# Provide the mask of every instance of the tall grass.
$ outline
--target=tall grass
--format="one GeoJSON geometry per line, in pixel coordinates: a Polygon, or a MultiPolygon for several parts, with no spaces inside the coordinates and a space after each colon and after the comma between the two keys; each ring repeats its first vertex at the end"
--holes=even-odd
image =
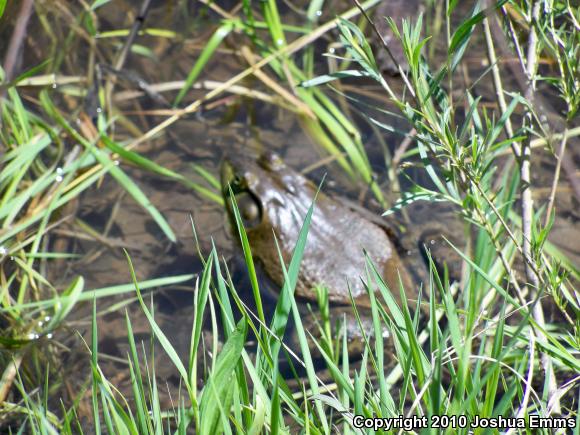
{"type": "MultiPolygon", "coordinates": [[[[544,209],[525,202],[530,188],[526,157],[538,135],[562,162],[567,142],[575,140],[578,108],[578,10],[561,1],[544,3],[546,13],[539,17],[534,5],[503,1],[484,8],[477,6],[456,26],[451,19],[459,2],[447,2],[441,10],[447,33],[447,60],[436,70],[423,55],[435,43],[422,36],[423,20],[390,24],[400,40],[409,64],[405,92],[399,95],[380,72],[369,41],[357,25],[347,20],[359,13],[356,7],[319,26],[318,18],[323,2],[311,1],[303,26],[283,25],[276,1],[260,2],[260,11],[244,0],[241,17],[226,17],[211,37],[175,97],[174,106],[178,109],[226,37],[241,31],[252,47],[240,52],[250,67],[129,142],[116,140],[112,126],[116,123],[132,128],[99,88],[101,110],[94,120],[81,116],[76,124],[64,112],[49,77],[34,69],[11,83],[1,82],[8,95],[0,101],[2,112],[0,139],[6,151],[0,158],[0,253],[2,376],[0,383],[1,423],[15,433],[231,433],[358,432],[356,416],[381,418],[422,417],[432,424],[423,433],[498,433],[491,429],[469,427],[474,418],[514,417],[529,423],[531,416],[567,418],[573,433],[580,433],[579,392],[580,359],[579,303],[575,287],[579,270],[547,240],[555,217],[553,195],[544,209]],[[451,245],[463,260],[462,276],[455,282],[428,257],[429,279],[423,285],[420,301],[412,306],[405,296],[409,288],[389,288],[370,260],[361,272],[371,303],[372,332],[365,331],[357,307],[351,304],[365,341],[362,356],[350,354],[346,322],[333,323],[324,289],[319,289],[320,332],[305,329],[294,293],[315,204],[307,211],[290,264],[280,261],[285,280],[269,322],[247,237],[234,201],[232,205],[254,300],[241,300],[227,265],[214,246],[205,256],[200,276],[185,275],[138,282],[130,256],[126,256],[133,283],[88,291],[81,275],[60,290],[47,280],[45,272],[51,261],[70,259],[71,255],[51,251],[47,235],[68,217],[62,210],[109,174],[149,214],[170,241],[177,239],[170,225],[124,168],[127,163],[185,185],[208,200],[223,204],[216,179],[200,166],[195,169],[202,181],[197,183],[139,154],[135,147],[252,73],[296,111],[308,132],[337,159],[346,172],[370,185],[378,199],[383,197],[374,179],[357,128],[320,87],[337,79],[368,77],[376,80],[415,133],[414,142],[404,158],[416,156],[429,184],[415,184],[385,214],[393,213],[417,201],[445,201],[456,205],[467,240],[465,252],[451,245]],[[126,314],[130,397],[124,395],[102,369],[103,356],[99,351],[98,308],[104,297],[129,293],[138,302],[156,339],[174,367],[182,386],[170,410],[160,404],[161,388],[151,353],[134,340],[132,319],[126,314]],[[53,382],[49,363],[34,351],[54,337],[80,301],[93,302],[90,349],[91,429],[82,424],[78,402],[54,409],[49,394],[53,382]],[[148,304],[143,289],[183,282],[195,278],[189,353],[181,356],[156,320],[154,303],[148,304]],[[496,90],[496,108],[488,110],[469,88],[457,99],[457,71],[480,28],[492,63],[482,79],[491,74],[496,90]],[[527,50],[517,50],[527,68],[529,86],[520,92],[505,92],[492,38],[507,38],[520,45],[525,30],[527,50]],[[315,52],[311,43],[337,26],[349,70],[315,77],[315,52]],[[535,103],[540,99],[533,82],[544,79],[555,89],[566,108],[564,126],[558,137],[547,133],[535,103]],[[507,20],[505,33],[491,35],[489,22],[498,11],[527,23],[519,32],[507,20]],[[558,67],[555,77],[542,77],[534,65],[539,54],[550,56],[558,67]],[[31,107],[15,84],[26,79],[29,85],[46,87],[31,107]],[[559,322],[541,317],[548,301],[556,306],[559,322]],[[298,346],[288,347],[289,321],[294,323],[298,346]],[[207,349],[201,332],[210,323],[211,349],[207,349]],[[455,417],[453,428],[438,416],[455,417]],[[505,154],[514,158],[501,166],[505,154]],[[292,55],[303,48],[302,59],[292,55]],[[255,347],[246,345],[250,335],[255,347]]],[[[77,17],[65,40],[65,47],[74,46],[78,34],[97,39],[98,9],[108,1],[95,1],[77,17]]],[[[94,70],[85,77],[58,77],[64,87],[90,81],[94,70]]],[[[49,67],[56,71],[66,62],[66,50],[60,50],[49,67]]],[[[52,41],[58,41],[45,14],[38,19],[52,41]]],[[[170,32],[144,28],[144,33],[164,38],[176,36],[170,32]]],[[[553,433],[549,430],[511,428],[511,433],[553,433]]],[[[85,92],[80,87],[68,88],[68,94],[85,92]]],[[[399,429],[380,428],[383,433],[400,433],[399,429]]],[[[88,62],[94,69],[94,44],[88,62]]],[[[136,51],[151,56],[151,51],[138,46],[136,51]]],[[[98,36],[111,38],[128,32],[98,36]]],[[[0,0],[0,16],[6,4],[0,0]]]]}
{"type": "MultiPolygon", "coordinates": [[[[401,286],[403,305],[399,306],[380,274],[369,260],[366,283],[371,301],[374,339],[367,338],[362,362],[351,361],[344,328],[334,337],[341,346],[340,358],[332,357],[321,343],[302,327],[293,290],[298,276],[298,266],[308,235],[311,207],[307,215],[289,268],[283,267],[285,283],[272,321],[267,325],[246,309],[227,274],[223,274],[215,247],[207,256],[192,304],[194,315],[188,364],[184,365],[143,299],[133,272],[134,282],[141,306],[150,323],[152,333],[173,362],[182,382],[182,389],[172,410],[162,409],[158,401],[159,391],[154,367],[144,368],[131,331],[131,320],[127,316],[127,327],[130,350],[128,358],[134,402],[131,406],[106,378],[99,367],[97,328],[94,319],[92,335],[93,404],[95,423],[110,433],[186,433],[189,427],[200,433],[230,433],[235,431],[293,433],[296,426],[313,433],[327,433],[333,426],[346,433],[356,431],[354,415],[383,418],[418,415],[435,423],[440,415],[457,417],[455,433],[469,433],[469,423],[474,417],[525,416],[528,412],[545,416],[549,412],[529,373],[534,369],[533,344],[525,341],[530,324],[528,315],[512,326],[505,324],[511,304],[516,304],[498,283],[498,276],[493,274],[494,264],[467,259],[474,280],[482,279],[497,291],[503,307],[496,317],[477,315],[476,328],[468,329],[469,307],[461,298],[456,302],[450,292],[450,286],[433,267],[426,291],[431,318],[424,331],[420,331],[419,310],[408,306],[401,286]],[[304,365],[307,378],[295,377],[304,389],[294,392],[279,371],[278,349],[285,348],[294,364],[304,365]],[[200,342],[200,320],[210,315],[213,334],[225,337],[223,347],[212,349],[209,367],[204,367],[200,342]],[[295,318],[300,349],[288,349],[282,341],[289,315],[295,318]],[[313,361],[312,342],[323,357],[326,373],[324,379],[313,361]],[[256,333],[258,348],[253,351],[243,346],[249,329],[256,333]],[[442,316],[447,320],[449,327],[442,330],[436,319],[442,316]],[[236,321],[231,307],[235,304],[241,309],[241,317],[236,321]],[[528,394],[527,412],[518,407],[528,394]],[[385,365],[385,358],[395,358],[397,365],[385,365]],[[223,319],[223,330],[217,330],[218,316],[223,319]],[[201,378],[203,387],[198,393],[196,386],[201,378]],[[386,339],[385,329],[393,335],[386,339]],[[470,343],[478,341],[473,351],[470,343]],[[217,310],[209,309],[217,302],[217,310]]],[[[72,407],[62,425],[46,418],[39,399],[27,395],[28,428],[35,433],[41,428],[56,428],[68,434],[78,427],[72,407]]],[[[571,374],[579,372],[578,361],[560,344],[553,357],[571,374]]],[[[571,381],[562,387],[563,394],[579,380],[573,377],[571,381]]],[[[245,230],[239,225],[240,237],[243,244],[245,230]]],[[[249,271],[252,259],[247,257],[249,271]]],[[[479,237],[487,238],[483,230],[479,237]]]]}

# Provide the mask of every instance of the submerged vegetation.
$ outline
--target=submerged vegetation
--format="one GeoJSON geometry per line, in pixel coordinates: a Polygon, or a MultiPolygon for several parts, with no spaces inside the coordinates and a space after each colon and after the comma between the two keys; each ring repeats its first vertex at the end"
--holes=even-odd
{"type": "MultiPolygon", "coordinates": [[[[539,418],[566,433],[580,433],[580,301],[577,290],[579,266],[549,239],[552,228],[566,213],[576,219],[580,190],[573,158],[578,139],[580,11],[571,1],[426,2],[412,20],[386,19],[406,59],[397,78],[383,74],[376,52],[392,50],[376,29],[375,1],[333,4],[312,0],[305,9],[273,1],[242,2],[228,10],[214,2],[172,2],[169,10],[154,9],[150,1],[119,3],[131,13],[127,22],[111,0],[76,3],[22,0],[13,4],[0,0],[3,64],[0,74],[0,370],[0,427],[14,433],[232,433],[357,432],[360,416],[403,425],[403,418],[416,418],[414,427],[384,427],[383,433],[421,432],[420,421],[441,422],[424,433],[449,432],[467,434],[474,419],[511,418],[511,433],[555,433],[554,428],[527,429],[516,426],[539,418]],[[218,175],[197,163],[189,175],[156,159],[162,154],[146,144],[179,139],[172,128],[193,114],[233,119],[240,101],[290,112],[319,149],[324,151],[365,195],[367,188],[388,215],[404,213],[420,202],[452,204],[463,226],[452,230],[465,238],[464,249],[453,245],[463,262],[457,281],[427,253],[428,278],[419,301],[407,301],[404,288],[389,288],[371,262],[360,273],[369,290],[373,329],[361,355],[349,355],[346,327],[328,316],[329,302],[323,289],[318,289],[320,339],[303,325],[294,293],[314,206],[307,213],[290,263],[281,265],[286,281],[271,312],[266,314],[252,253],[236,204],[232,204],[253,300],[243,300],[229,266],[212,240],[206,252],[199,246],[200,272],[140,280],[130,241],[114,235],[121,199],[110,202],[104,222],[90,222],[78,209],[97,201],[104,180],[110,179],[152,219],[160,236],[172,243],[179,239],[174,226],[138,178],[144,174],[186,189],[203,203],[224,205],[218,175]],[[158,322],[157,290],[192,283],[188,351],[184,356],[158,322]],[[125,252],[121,261],[133,280],[119,285],[88,288],[84,274],[99,253],[82,245],[69,253],[69,237],[125,252]],[[127,346],[123,359],[127,383],[119,386],[117,373],[107,371],[99,320],[124,308],[127,346]],[[372,163],[361,125],[383,135],[399,135],[396,147],[382,146],[382,165],[372,163]],[[187,57],[188,75],[174,77],[180,70],[160,71],[155,85],[134,72],[187,57]],[[153,354],[165,353],[181,386],[167,393],[153,354]],[[150,341],[138,340],[129,306],[138,304],[151,331],[150,341]],[[195,53],[171,55],[191,43],[184,35],[196,29],[195,53]],[[184,33],[162,26],[164,13],[178,18],[184,33]],[[298,347],[292,349],[282,339],[293,320],[298,347]],[[543,197],[532,191],[541,178],[549,186],[543,197]],[[557,203],[560,190],[568,191],[569,209],[557,203]],[[319,42],[332,40],[323,65],[319,42]],[[469,50],[479,50],[480,65],[470,65],[469,50]],[[360,90],[375,83],[372,98],[360,90]],[[145,97],[153,109],[142,109],[140,99],[145,97]],[[386,180],[393,190],[387,194],[381,182],[386,180]],[[487,94],[477,87],[488,82],[487,94]]],[[[578,230],[573,221],[566,230],[578,241],[578,230]]],[[[207,229],[191,225],[196,241],[207,229]]],[[[498,433],[480,424],[474,433],[498,433]]]]}

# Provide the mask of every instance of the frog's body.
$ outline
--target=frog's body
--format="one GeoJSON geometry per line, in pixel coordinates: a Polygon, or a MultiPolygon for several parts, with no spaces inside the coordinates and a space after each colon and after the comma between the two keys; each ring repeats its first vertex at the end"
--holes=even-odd
{"type": "MultiPolygon", "coordinates": [[[[397,250],[386,229],[366,219],[356,212],[320,191],[317,197],[295,292],[300,297],[311,300],[316,300],[315,285],[327,286],[330,303],[334,305],[350,304],[349,288],[358,306],[370,306],[370,298],[360,278],[365,272],[365,251],[395,295],[399,294],[399,277],[408,291],[412,286],[409,275],[401,263],[397,250]]],[[[222,182],[230,217],[231,213],[228,184],[232,189],[242,216],[254,258],[258,260],[272,280],[281,286],[284,280],[275,243],[276,238],[285,262],[289,263],[308,209],[315,199],[317,189],[314,184],[288,166],[275,154],[267,153],[256,160],[225,161],[222,167],[222,182]]]]}

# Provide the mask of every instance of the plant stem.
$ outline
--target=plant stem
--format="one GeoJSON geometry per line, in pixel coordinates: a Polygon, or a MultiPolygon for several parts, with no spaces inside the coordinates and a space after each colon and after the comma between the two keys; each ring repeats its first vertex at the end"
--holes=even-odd
{"type": "MultiPolygon", "coordinates": [[[[532,198],[530,165],[531,153],[531,137],[528,135],[521,145],[515,142],[511,144],[513,153],[520,166],[521,210],[522,224],[522,252],[524,259],[525,272],[529,291],[529,299],[535,302],[532,307],[532,315],[536,323],[541,329],[545,328],[544,316],[540,300],[536,295],[541,291],[540,284],[541,278],[538,264],[532,253],[533,196],[532,198]]],[[[532,5],[530,29],[528,36],[525,69],[527,79],[525,86],[521,71],[514,75],[524,90],[526,99],[529,103],[524,118],[528,123],[532,123],[535,94],[535,77],[537,69],[538,38],[535,26],[539,18],[542,3],[536,0],[532,5]]],[[[500,110],[505,112],[506,106],[503,92],[488,17],[484,21],[484,29],[488,51],[488,55],[492,68],[493,81],[500,110]]],[[[548,398],[552,397],[557,390],[556,380],[548,353],[542,353],[541,358],[542,366],[548,381],[548,398]]],[[[505,126],[508,137],[513,137],[513,129],[508,118],[505,126]]],[[[547,342],[542,332],[536,335],[539,344],[543,345],[547,342]]],[[[559,404],[555,404],[554,411],[559,412],[559,404]]],[[[534,337],[534,331],[530,329],[531,341],[534,337]]],[[[506,43],[499,37],[500,43],[506,43]]],[[[566,130],[562,136],[566,137],[566,130]]],[[[499,29],[496,24],[495,30],[499,29]]],[[[522,53],[518,49],[518,54],[522,53]]]]}
{"type": "MultiPolygon", "coordinates": [[[[549,101],[540,94],[536,94],[533,101],[530,101],[533,105],[535,113],[541,113],[547,120],[551,130],[550,137],[542,141],[547,142],[551,139],[555,139],[553,132],[566,130],[566,126],[561,117],[549,101]]],[[[524,68],[524,63],[521,49],[517,43],[517,37],[512,26],[509,26],[511,38],[516,48],[516,53],[520,62],[518,65],[513,62],[507,62],[507,67],[513,72],[513,77],[522,91],[527,88],[527,79],[523,72],[524,68]]],[[[580,202],[580,181],[576,173],[575,167],[570,159],[562,159],[561,167],[564,171],[576,197],[580,202]]],[[[505,39],[498,36],[496,40],[498,45],[498,49],[502,57],[508,58],[512,57],[512,53],[505,39]]],[[[503,34],[498,22],[495,19],[490,22],[493,28],[493,32],[498,35],[503,34]]],[[[568,135],[568,139],[573,138],[573,145],[579,146],[580,142],[572,135],[568,135]]],[[[535,143],[535,140],[530,143],[535,143]]]]}
{"type": "Polygon", "coordinates": [[[8,82],[13,79],[16,64],[16,60],[26,36],[26,30],[28,22],[32,12],[32,8],[34,3],[33,0],[24,0],[21,5],[20,11],[9,44],[4,61],[5,81],[8,82]]]}
{"type": "MultiPolygon", "coordinates": [[[[522,143],[520,155],[515,157],[519,160],[520,168],[521,204],[524,255],[535,263],[532,252],[533,199],[532,197],[530,168],[531,160],[530,136],[528,135],[522,143]]],[[[526,100],[530,102],[530,107],[526,112],[524,120],[532,121],[532,109],[534,105],[535,89],[535,79],[537,68],[538,41],[536,26],[540,16],[541,2],[536,0],[532,5],[530,28],[527,44],[526,74],[528,80],[525,95],[526,100]]],[[[538,299],[533,306],[533,317],[541,329],[545,329],[544,313],[539,298],[536,298],[537,293],[543,291],[540,287],[539,272],[536,263],[534,268],[527,262],[525,262],[525,271],[531,299],[538,299]]],[[[557,388],[555,376],[549,355],[542,351],[541,360],[543,369],[547,378],[548,398],[551,399],[556,393],[557,388]]],[[[541,332],[537,337],[540,345],[545,344],[547,339],[541,332]]],[[[560,407],[557,402],[553,408],[556,413],[560,413],[560,407]]]]}
{"type": "MultiPolygon", "coordinates": [[[[9,44],[4,60],[3,67],[5,76],[3,80],[7,83],[13,79],[17,56],[20,52],[21,48],[26,36],[26,30],[28,22],[32,12],[33,0],[23,0],[18,17],[9,44]]],[[[5,88],[0,88],[0,101],[4,96],[5,88]]],[[[2,125],[2,105],[0,105],[0,128],[2,125]]],[[[4,145],[0,144],[0,152],[4,152],[4,145]]]]}
{"type": "Polygon", "coordinates": [[[554,177],[550,193],[546,214],[544,226],[548,226],[553,207],[555,200],[556,192],[559,180],[560,173],[562,162],[564,155],[566,147],[567,141],[567,129],[563,133],[557,157],[557,162],[555,170],[554,177]]]}
{"type": "MultiPolygon", "coordinates": [[[[138,14],[135,18],[132,27],[128,36],[114,64],[114,69],[118,71],[122,70],[131,47],[133,44],[137,36],[139,31],[143,25],[146,17],[148,13],[151,2],[151,0],[144,0],[138,14]]],[[[112,75],[109,75],[105,91],[107,104],[112,105],[112,101],[111,97],[113,93],[116,81],[116,77],[112,75]]],[[[112,114],[111,110],[108,111],[112,114]]]]}

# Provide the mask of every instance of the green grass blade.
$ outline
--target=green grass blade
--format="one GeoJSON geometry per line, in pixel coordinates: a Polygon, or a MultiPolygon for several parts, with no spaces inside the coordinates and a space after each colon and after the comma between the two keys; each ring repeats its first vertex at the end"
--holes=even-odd
{"type": "Polygon", "coordinates": [[[223,200],[219,193],[219,183],[206,171],[201,168],[198,169],[198,172],[204,171],[204,177],[216,191],[211,190],[186,178],[182,175],[164,167],[132,151],[127,150],[106,136],[102,136],[101,138],[105,144],[112,152],[116,153],[124,159],[135,164],[141,168],[179,182],[196,191],[203,196],[223,206],[223,200]]]}
{"type": "Polygon", "coordinates": [[[288,279],[285,278],[283,287],[276,305],[275,311],[269,328],[273,331],[273,335],[270,339],[269,345],[272,358],[277,359],[280,346],[278,339],[283,337],[287,325],[298,277],[300,265],[306,245],[308,233],[310,226],[317,196],[321,186],[324,181],[323,179],[316,193],[302,224],[290,263],[288,270],[288,279]]]}
{"type": "MultiPolygon", "coordinates": [[[[133,293],[135,290],[134,284],[122,284],[119,285],[95,289],[90,289],[85,291],[79,295],[74,296],[77,302],[85,301],[119,295],[126,293],[133,293]]],[[[189,281],[197,275],[188,274],[186,275],[179,275],[172,277],[166,277],[153,279],[141,282],[140,287],[141,290],[163,286],[169,286],[189,281]]],[[[27,303],[18,306],[23,309],[36,308],[46,309],[57,304],[57,299],[48,299],[42,301],[27,303]]],[[[69,304],[69,296],[60,295],[60,304],[69,304]]],[[[8,311],[8,310],[0,307],[0,313],[8,311]]]]}
{"type": "Polygon", "coordinates": [[[207,434],[221,433],[224,429],[219,425],[226,425],[228,421],[230,413],[230,403],[232,398],[233,390],[238,385],[232,381],[235,374],[235,369],[241,356],[247,331],[247,326],[244,319],[242,319],[225,344],[217,358],[216,365],[205,386],[201,395],[200,404],[201,427],[200,434],[207,434]]]}
{"type": "Polygon", "coordinates": [[[77,277],[63,293],[57,297],[54,307],[54,313],[51,319],[47,325],[47,330],[51,331],[57,327],[67,316],[77,303],[80,295],[84,288],[84,280],[82,276],[77,277]]]}
{"type": "Polygon", "coordinates": [[[142,380],[140,364],[136,348],[131,322],[127,311],[125,311],[126,324],[127,328],[127,334],[129,345],[129,353],[128,358],[131,375],[131,380],[133,395],[133,399],[135,400],[135,404],[137,419],[137,426],[140,433],[151,433],[152,429],[148,415],[147,402],[145,395],[145,391],[142,380]]]}
{"type": "Polygon", "coordinates": [[[129,254],[125,251],[126,258],[128,262],[132,278],[140,305],[157,339],[158,339],[164,350],[175,366],[185,384],[191,398],[195,398],[193,387],[191,386],[189,377],[186,370],[177,353],[163,332],[158,326],[149,310],[143,300],[140,289],[129,254]]]}
{"type": "Polygon", "coordinates": [[[179,105],[184,97],[191,88],[207,63],[215,53],[218,48],[225,37],[227,37],[236,26],[236,23],[232,21],[226,20],[213,34],[203,49],[193,67],[189,73],[185,83],[175,99],[173,106],[175,107],[179,105]]]}
{"type": "Polygon", "coordinates": [[[112,167],[110,157],[88,141],[72,128],[56,108],[50,99],[47,92],[42,91],[40,98],[45,111],[51,116],[77,140],[87,149],[89,150],[99,163],[106,167],[110,167],[109,171],[119,184],[148,212],[171,242],[176,242],[176,237],[166,220],[132,179],[126,175],[124,171],[113,163],[112,167]]]}
{"type": "Polygon", "coordinates": [[[96,300],[93,300],[91,330],[91,356],[92,378],[92,393],[91,397],[95,430],[95,435],[100,435],[101,431],[99,407],[98,401],[99,393],[99,388],[98,386],[100,381],[97,370],[98,364],[98,332],[96,320],[97,319],[96,310],[96,300]]]}
{"type": "Polygon", "coordinates": [[[192,163],[192,168],[207,182],[215,189],[219,192],[220,190],[221,192],[221,184],[219,180],[212,174],[206,170],[206,169],[199,165],[194,163],[192,163]]]}
{"type": "Polygon", "coordinates": [[[266,324],[265,318],[256,271],[252,256],[251,249],[247,235],[244,228],[243,223],[235,198],[235,196],[230,186],[228,185],[229,196],[236,225],[238,231],[247,268],[257,309],[258,316],[262,324],[266,324]]]}
{"type": "Polygon", "coordinates": [[[195,385],[197,372],[197,353],[199,348],[206,304],[208,300],[211,280],[211,276],[213,268],[213,256],[210,256],[207,261],[202,274],[201,284],[196,295],[194,302],[194,321],[192,327],[192,332],[190,346],[189,371],[190,375],[189,382],[191,385],[195,385]]]}

